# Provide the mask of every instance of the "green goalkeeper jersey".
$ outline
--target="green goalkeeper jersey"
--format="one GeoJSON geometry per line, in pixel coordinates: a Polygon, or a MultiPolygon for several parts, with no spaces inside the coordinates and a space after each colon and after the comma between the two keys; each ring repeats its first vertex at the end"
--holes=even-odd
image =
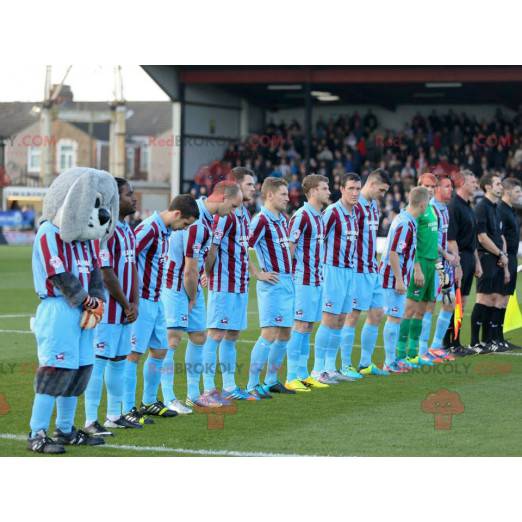
{"type": "Polygon", "coordinates": [[[439,257],[438,252],[438,220],[431,204],[429,204],[425,212],[417,218],[417,238],[416,259],[421,258],[432,260],[435,260],[439,257]]]}

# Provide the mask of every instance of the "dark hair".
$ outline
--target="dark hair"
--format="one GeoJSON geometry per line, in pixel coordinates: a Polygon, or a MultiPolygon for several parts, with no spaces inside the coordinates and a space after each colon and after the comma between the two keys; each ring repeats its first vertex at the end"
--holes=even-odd
{"type": "Polygon", "coordinates": [[[360,176],[356,173],[351,172],[349,173],[344,173],[341,177],[340,182],[340,186],[344,188],[346,187],[346,185],[349,181],[360,182],[361,182],[361,180],[360,176]]]}
{"type": "Polygon", "coordinates": [[[505,178],[502,182],[503,188],[506,190],[511,190],[517,187],[521,187],[522,183],[516,178],[512,177],[507,177],[509,178],[505,178]]]}
{"type": "Polygon", "coordinates": [[[322,175],[315,174],[311,174],[304,177],[302,183],[303,192],[307,196],[312,189],[318,187],[320,183],[324,182],[328,184],[329,181],[328,178],[322,175]]]}
{"type": "Polygon", "coordinates": [[[183,194],[174,197],[171,202],[168,209],[170,211],[180,211],[182,218],[188,218],[193,217],[198,220],[199,216],[199,209],[197,204],[193,197],[189,194],[183,194]]]}
{"type": "Polygon", "coordinates": [[[487,173],[480,178],[480,187],[483,192],[486,192],[486,187],[487,185],[492,186],[493,179],[496,178],[500,178],[499,174],[493,173],[487,173]]]}
{"type": "Polygon", "coordinates": [[[250,176],[254,177],[254,172],[250,169],[246,167],[236,167],[232,169],[230,174],[233,180],[237,183],[241,183],[245,177],[249,175],[250,176]]]}
{"type": "Polygon", "coordinates": [[[121,190],[124,186],[129,184],[128,180],[118,177],[116,177],[114,178],[116,182],[118,187],[118,191],[121,192],[121,190]]]}
{"type": "Polygon", "coordinates": [[[386,184],[390,186],[391,186],[391,181],[389,175],[387,171],[381,168],[378,168],[370,173],[368,176],[366,181],[375,181],[386,184]]]}
{"type": "Polygon", "coordinates": [[[264,179],[261,189],[262,196],[265,197],[269,192],[273,193],[277,191],[281,186],[287,187],[288,183],[283,178],[271,177],[271,176],[264,179]]]}

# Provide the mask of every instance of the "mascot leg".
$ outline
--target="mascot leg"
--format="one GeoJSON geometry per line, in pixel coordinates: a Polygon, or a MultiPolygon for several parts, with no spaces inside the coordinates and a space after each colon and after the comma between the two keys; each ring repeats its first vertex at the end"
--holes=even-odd
{"type": "Polygon", "coordinates": [[[68,387],[62,395],[57,398],[57,412],[56,425],[57,429],[66,434],[71,433],[73,429],[74,420],[78,397],[85,391],[91,375],[93,366],[88,364],[87,366],[80,366],[79,370],[74,370],[74,375],[68,387]]]}
{"type": "Polygon", "coordinates": [[[75,370],[66,369],[51,367],[39,367],[36,373],[34,382],[35,396],[30,423],[31,431],[31,436],[34,437],[39,430],[48,430],[56,399],[69,388],[73,379],[75,370]]]}

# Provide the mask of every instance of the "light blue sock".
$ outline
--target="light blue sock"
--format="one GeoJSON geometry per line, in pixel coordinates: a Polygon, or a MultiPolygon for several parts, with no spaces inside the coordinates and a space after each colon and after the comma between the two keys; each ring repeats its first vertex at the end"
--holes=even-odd
{"type": "Polygon", "coordinates": [[[219,349],[219,358],[224,390],[227,391],[232,391],[237,387],[235,380],[236,362],[237,356],[236,341],[232,340],[223,339],[220,344],[219,349]]]}
{"type": "Polygon", "coordinates": [[[124,376],[126,364],[126,360],[112,361],[109,360],[106,367],[105,374],[105,379],[107,391],[107,419],[116,420],[122,415],[122,408],[124,385],[124,376]]]}
{"type": "Polygon", "coordinates": [[[163,359],[158,359],[153,357],[149,354],[143,366],[143,376],[144,380],[142,402],[147,405],[157,402],[158,389],[161,381],[161,372],[163,364],[163,359]]]}
{"type": "Polygon", "coordinates": [[[342,368],[346,368],[352,366],[352,362],[351,359],[353,346],[355,335],[355,327],[349,326],[344,326],[341,331],[340,347],[342,364],[342,368]]]}
{"type": "Polygon", "coordinates": [[[249,378],[247,386],[247,390],[250,391],[256,387],[259,383],[261,372],[267,362],[270,347],[272,343],[260,336],[257,341],[252,350],[250,359],[249,378]]]}
{"type": "Polygon", "coordinates": [[[428,345],[431,332],[432,320],[432,312],[425,312],[422,322],[422,328],[421,333],[419,339],[419,355],[425,355],[428,350],[428,345]]]}
{"type": "Polygon", "coordinates": [[[203,345],[196,345],[189,339],[186,350],[185,360],[187,376],[187,397],[191,400],[196,400],[200,395],[200,383],[202,371],[202,359],[203,345]]]}
{"type": "Polygon", "coordinates": [[[53,412],[55,401],[55,397],[45,394],[36,393],[34,399],[30,424],[32,434],[33,438],[39,430],[44,430],[48,431],[52,414],[53,412]]]}
{"type": "Polygon", "coordinates": [[[305,334],[302,333],[295,330],[293,330],[289,341],[287,345],[287,381],[289,382],[298,378],[299,369],[300,363],[301,352],[301,348],[305,334]]]}
{"type": "Polygon", "coordinates": [[[164,404],[168,405],[172,400],[175,400],[174,385],[174,364],[175,350],[169,348],[163,361],[160,380],[163,399],[164,404]]]}
{"type": "Polygon", "coordinates": [[[378,335],[379,328],[377,325],[373,325],[366,322],[363,327],[361,334],[361,357],[359,365],[361,367],[365,367],[369,366],[372,362],[372,357],[377,339],[378,335]]]}
{"type": "Polygon", "coordinates": [[[385,324],[383,331],[384,346],[385,354],[385,364],[388,365],[392,364],[396,359],[396,347],[398,339],[400,328],[400,323],[392,322],[388,320],[385,324]]]}
{"type": "Polygon", "coordinates": [[[325,370],[328,372],[332,372],[337,371],[337,354],[338,354],[341,335],[341,330],[331,329],[331,332],[329,340],[329,344],[326,351],[325,362],[325,370]]]}
{"type": "Polygon", "coordinates": [[[432,348],[443,348],[444,344],[443,340],[449,326],[453,313],[442,309],[439,314],[437,321],[436,326],[434,337],[432,343],[432,348]]]}
{"type": "Polygon", "coordinates": [[[78,398],[79,397],[64,397],[60,396],[56,398],[57,411],[56,422],[56,427],[65,433],[70,433],[74,424],[74,420],[78,398]]]}
{"type": "Polygon", "coordinates": [[[278,372],[282,365],[286,351],[288,341],[275,340],[271,345],[268,357],[268,361],[267,370],[265,378],[265,385],[272,386],[278,382],[278,372]]]}
{"type": "Polygon", "coordinates": [[[137,374],[137,362],[131,361],[127,359],[125,362],[124,377],[123,414],[128,413],[135,405],[136,396],[137,374]]]}
{"type": "Polygon", "coordinates": [[[328,327],[322,324],[318,327],[315,338],[314,355],[314,364],[313,371],[316,372],[321,373],[325,371],[325,363],[326,351],[330,341],[330,337],[333,331],[328,327]]]}
{"type": "Polygon", "coordinates": [[[203,348],[202,356],[203,370],[203,383],[205,392],[210,392],[216,388],[215,379],[217,359],[217,351],[220,341],[215,340],[209,334],[203,348]]]}
{"type": "Polygon", "coordinates": [[[302,333],[301,351],[299,360],[298,377],[300,380],[304,380],[309,376],[308,363],[310,352],[310,342],[311,332],[302,333]]]}
{"type": "Polygon", "coordinates": [[[100,403],[102,394],[104,373],[107,362],[107,359],[95,357],[92,373],[87,387],[85,391],[85,407],[86,425],[90,424],[98,419],[98,410],[100,403]]]}

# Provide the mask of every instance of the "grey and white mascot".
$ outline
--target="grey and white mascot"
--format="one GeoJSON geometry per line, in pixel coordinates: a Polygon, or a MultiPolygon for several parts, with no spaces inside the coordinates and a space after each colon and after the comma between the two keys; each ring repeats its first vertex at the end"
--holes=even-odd
{"type": "Polygon", "coordinates": [[[73,424],[78,398],[85,390],[91,374],[94,357],[93,332],[103,315],[104,288],[99,263],[100,243],[106,241],[113,233],[119,213],[119,200],[116,180],[107,172],[90,168],[71,168],[60,174],[50,186],[43,203],[43,214],[33,247],[32,266],[35,290],[41,300],[33,325],[37,343],[39,366],[34,380],[35,396],[30,423],[31,430],[28,440],[28,449],[39,453],[64,453],[64,445],[91,445],[102,444],[104,440],[75,429],[73,424]],[[55,432],[52,439],[47,434],[55,403],[57,411],[55,432]]]}

